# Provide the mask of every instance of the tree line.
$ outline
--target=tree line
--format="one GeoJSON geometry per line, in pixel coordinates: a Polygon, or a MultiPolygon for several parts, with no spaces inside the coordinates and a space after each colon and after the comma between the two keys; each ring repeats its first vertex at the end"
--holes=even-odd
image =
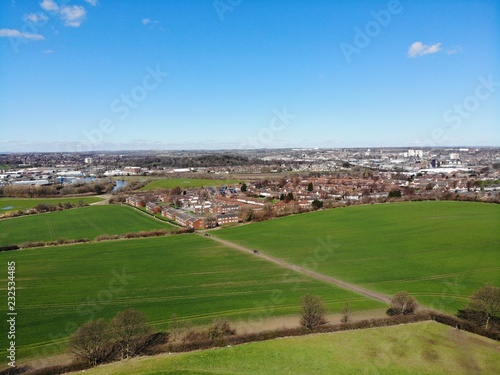
{"type": "Polygon", "coordinates": [[[54,184],[46,186],[14,185],[0,186],[0,196],[4,197],[23,198],[33,198],[56,197],[69,195],[96,194],[102,194],[111,191],[114,187],[114,183],[110,181],[104,182],[78,183],[68,185],[54,184]]]}

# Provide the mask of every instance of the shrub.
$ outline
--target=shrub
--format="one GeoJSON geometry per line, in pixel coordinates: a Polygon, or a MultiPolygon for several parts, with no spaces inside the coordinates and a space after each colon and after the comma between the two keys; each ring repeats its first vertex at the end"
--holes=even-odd
{"type": "Polygon", "coordinates": [[[17,245],[8,245],[0,247],[0,252],[2,252],[16,250],[20,249],[21,248],[17,245]]]}
{"type": "Polygon", "coordinates": [[[396,315],[405,315],[414,314],[415,311],[418,305],[417,302],[408,292],[403,291],[396,294],[391,300],[391,307],[387,311],[387,315],[391,316],[396,315]]]}
{"type": "Polygon", "coordinates": [[[208,337],[213,340],[219,339],[236,334],[236,330],[232,328],[226,318],[216,318],[211,326],[208,330],[208,337]]]}

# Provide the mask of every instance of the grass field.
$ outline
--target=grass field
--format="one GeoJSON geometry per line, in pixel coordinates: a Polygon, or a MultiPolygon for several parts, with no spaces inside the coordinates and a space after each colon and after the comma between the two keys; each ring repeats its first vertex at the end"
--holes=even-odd
{"type": "Polygon", "coordinates": [[[329,255],[323,251],[316,270],[321,273],[339,278],[389,295],[401,290],[407,290],[426,306],[452,313],[465,305],[469,296],[484,284],[500,285],[500,205],[465,202],[411,202],[405,203],[349,207],[293,216],[234,228],[212,231],[213,235],[250,247],[299,265],[316,251],[318,240],[328,241],[338,246],[329,255]]]}
{"type": "MultiPolygon", "coordinates": [[[[19,362],[28,357],[46,357],[64,351],[68,334],[85,321],[102,317],[109,319],[119,311],[129,308],[134,308],[145,312],[150,323],[157,329],[167,329],[170,316],[175,313],[181,319],[200,324],[208,323],[218,316],[227,316],[230,320],[243,319],[248,320],[248,326],[257,325],[261,319],[272,316],[298,314],[301,297],[308,292],[321,295],[332,312],[339,312],[347,299],[354,310],[380,309],[383,305],[360,296],[279,268],[251,254],[246,254],[225,248],[211,240],[193,234],[166,237],[105,242],[0,253],[0,263],[6,266],[0,277],[0,298],[6,302],[7,261],[16,261],[17,305],[17,345],[19,362]]],[[[0,304],[0,314],[5,315],[7,304],[0,304]]],[[[1,346],[6,346],[5,336],[0,338],[1,346]]],[[[3,333],[6,323],[5,318],[1,324],[3,333]]]]}
{"type": "Polygon", "coordinates": [[[433,322],[424,322],[399,326],[282,339],[198,352],[175,355],[167,354],[149,358],[139,358],[98,367],[84,372],[91,375],[146,374],[150,375],[169,374],[203,375],[212,374],[239,375],[310,374],[320,375],[343,374],[385,374],[389,375],[442,374],[496,374],[500,366],[500,343],[488,339],[433,322]]]}
{"type": "Polygon", "coordinates": [[[181,189],[188,188],[212,187],[226,185],[232,185],[237,184],[241,181],[235,180],[206,179],[184,178],[178,178],[174,179],[168,179],[156,180],[149,183],[144,187],[140,190],[167,189],[172,189],[176,187],[180,187],[181,189]]]}
{"type": "Polygon", "coordinates": [[[102,198],[96,197],[75,197],[71,198],[6,198],[0,198],[0,214],[5,213],[10,211],[25,210],[32,208],[42,203],[46,203],[52,205],[56,205],[59,203],[64,203],[69,202],[74,204],[78,204],[81,200],[82,201],[87,204],[90,204],[102,201],[102,198]]]}
{"type": "Polygon", "coordinates": [[[71,239],[87,238],[91,239],[104,234],[122,234],[144,230],[163,229],[178,229],[168,224],[160,222],[130,207],[113,205],[99,205],[68,210],[2,220],[0,224],[0,246],[22,243],[28,241],[52,241],[60,238],[71,239]]]}

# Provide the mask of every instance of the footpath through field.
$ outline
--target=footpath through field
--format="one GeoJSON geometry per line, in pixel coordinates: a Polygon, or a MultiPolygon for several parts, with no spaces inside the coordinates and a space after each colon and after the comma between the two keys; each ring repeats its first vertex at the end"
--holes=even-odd
{"type": "MultiPolygon", "coordinates": [[[[391,297],[382,293],[380,293],[343,281],[339,279],[324,275],[313,271],[287,262],[281,259],[270,256],[260,252],[254,256],[258,256],[283,268],[289,269],[306,275],[308,276],[334,285],[363,295],[372,299],[388,304],[390,304],[391,297]]],[[[198,234],[218,242],[228,247],[247,253],[253,253],[253,250],[244,246],[239,245],[232,242],[215,237],[211,235],[207,237],[202,233],[198,233],[198,234]]]]}

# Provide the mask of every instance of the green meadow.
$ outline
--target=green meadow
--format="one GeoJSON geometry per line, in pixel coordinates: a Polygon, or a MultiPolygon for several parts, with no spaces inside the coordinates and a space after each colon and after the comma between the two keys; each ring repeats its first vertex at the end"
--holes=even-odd
{"type": "Polygon", "coordinates": [[[254,224],[214,231],[213,235],[260,251],[296,264],[315,269],[319,272],[384,293],[393,294],[401,290],[407,290],[426,306],[452,313],[465,306],[471,294],[485,284],[500,286],[500,205],[466,202],[410,202],[405,203],[357,206],[323,211],[286,217],[254,224]],[[326,252],[318,245],[326,242],[333,250],[326,252]],[[316,251],[318,256],[318,262],[307,261],[316,251]]]}
{"type": "Polygon", "coordinates": [[[102,201],[102,198],[91,196],[93,197],[83,197],[61,198],[0,198],[0,214],[5,213],[10,211],[25,210],[32,208],[40,204],[44,203],[52,205],[56,205],[60,203],[64,204],[68,202],[73,204],[77,204],[81,201],[87,204],[90,204],[102,201]]]}
{"type": "Polygon", "coordinates": [[[176,187],[180,187],[181,189],[188,188],[215,187],[225,185],[234,185],[239,183],[241,181],[235,180],[209,179],[183,178],[177,178],[173,179],[168,179],[156,180],[149,183],[144,187],[140,190],[167,189],[172,189],[176,187]]]}
{"type": "Polygon", "coordinates": [[[317,375],[348,374],[426,375],[437,374],[483,374],[487,375],[497,373],[500,366],[500,344],[492,340],[432,322],[424,322],[397,326],[281,339],[197,352],[172,355],[165,354],[155,357],[134,359],[101,366],[84,372],[90,375],[146,374],[150,375],[169,374],[203,375],[214,374],[236,375],[313,374],[317,375]]]}
{"type": "Polygon", "coordinates": [[[23,243],[29,241],[53,241],[60,238],[69,239],[77,239],[84,238],[93,239],[99,235],[112,234],[121,234],[158,229],[175,229],[170,224],[160,222],[130,207],[114,205],[98,205],[48,213],[19,217],[0,221],[0,246],[23,243]]]}
{"type": "MultiPolygon", "coordinates": [[[[340,312],[347,299],[355,311],[383,308],[384,305],[361,296],[280,268],[255,256],[228,249],[213,241],[194,234],[125,240],[22,250],[0,253],[0,264],[5,264],[5,271],[0,275],[1,299],[6,301],[7,261],[16,262],[17,310],[17,339],[18,359],[21,364],[26,358],[47,357],[65,351],[68,336],[80,325],[88,320],[102,317],[109,319],[119,311],[132,308],[144,311],[150,324],[157,330],[166,330],[171,316],[175,313],[181,320],[201,324],[209,323],[217,316],[226,316],[232,321],[243,320],[250,329],[269,317],[287,315],[298,315],[301,297],[308,292],[321,295],[331,312],[340,312]]],[[[7,304],[1,304],[0,313],[5,315],[7,304]]]]}

